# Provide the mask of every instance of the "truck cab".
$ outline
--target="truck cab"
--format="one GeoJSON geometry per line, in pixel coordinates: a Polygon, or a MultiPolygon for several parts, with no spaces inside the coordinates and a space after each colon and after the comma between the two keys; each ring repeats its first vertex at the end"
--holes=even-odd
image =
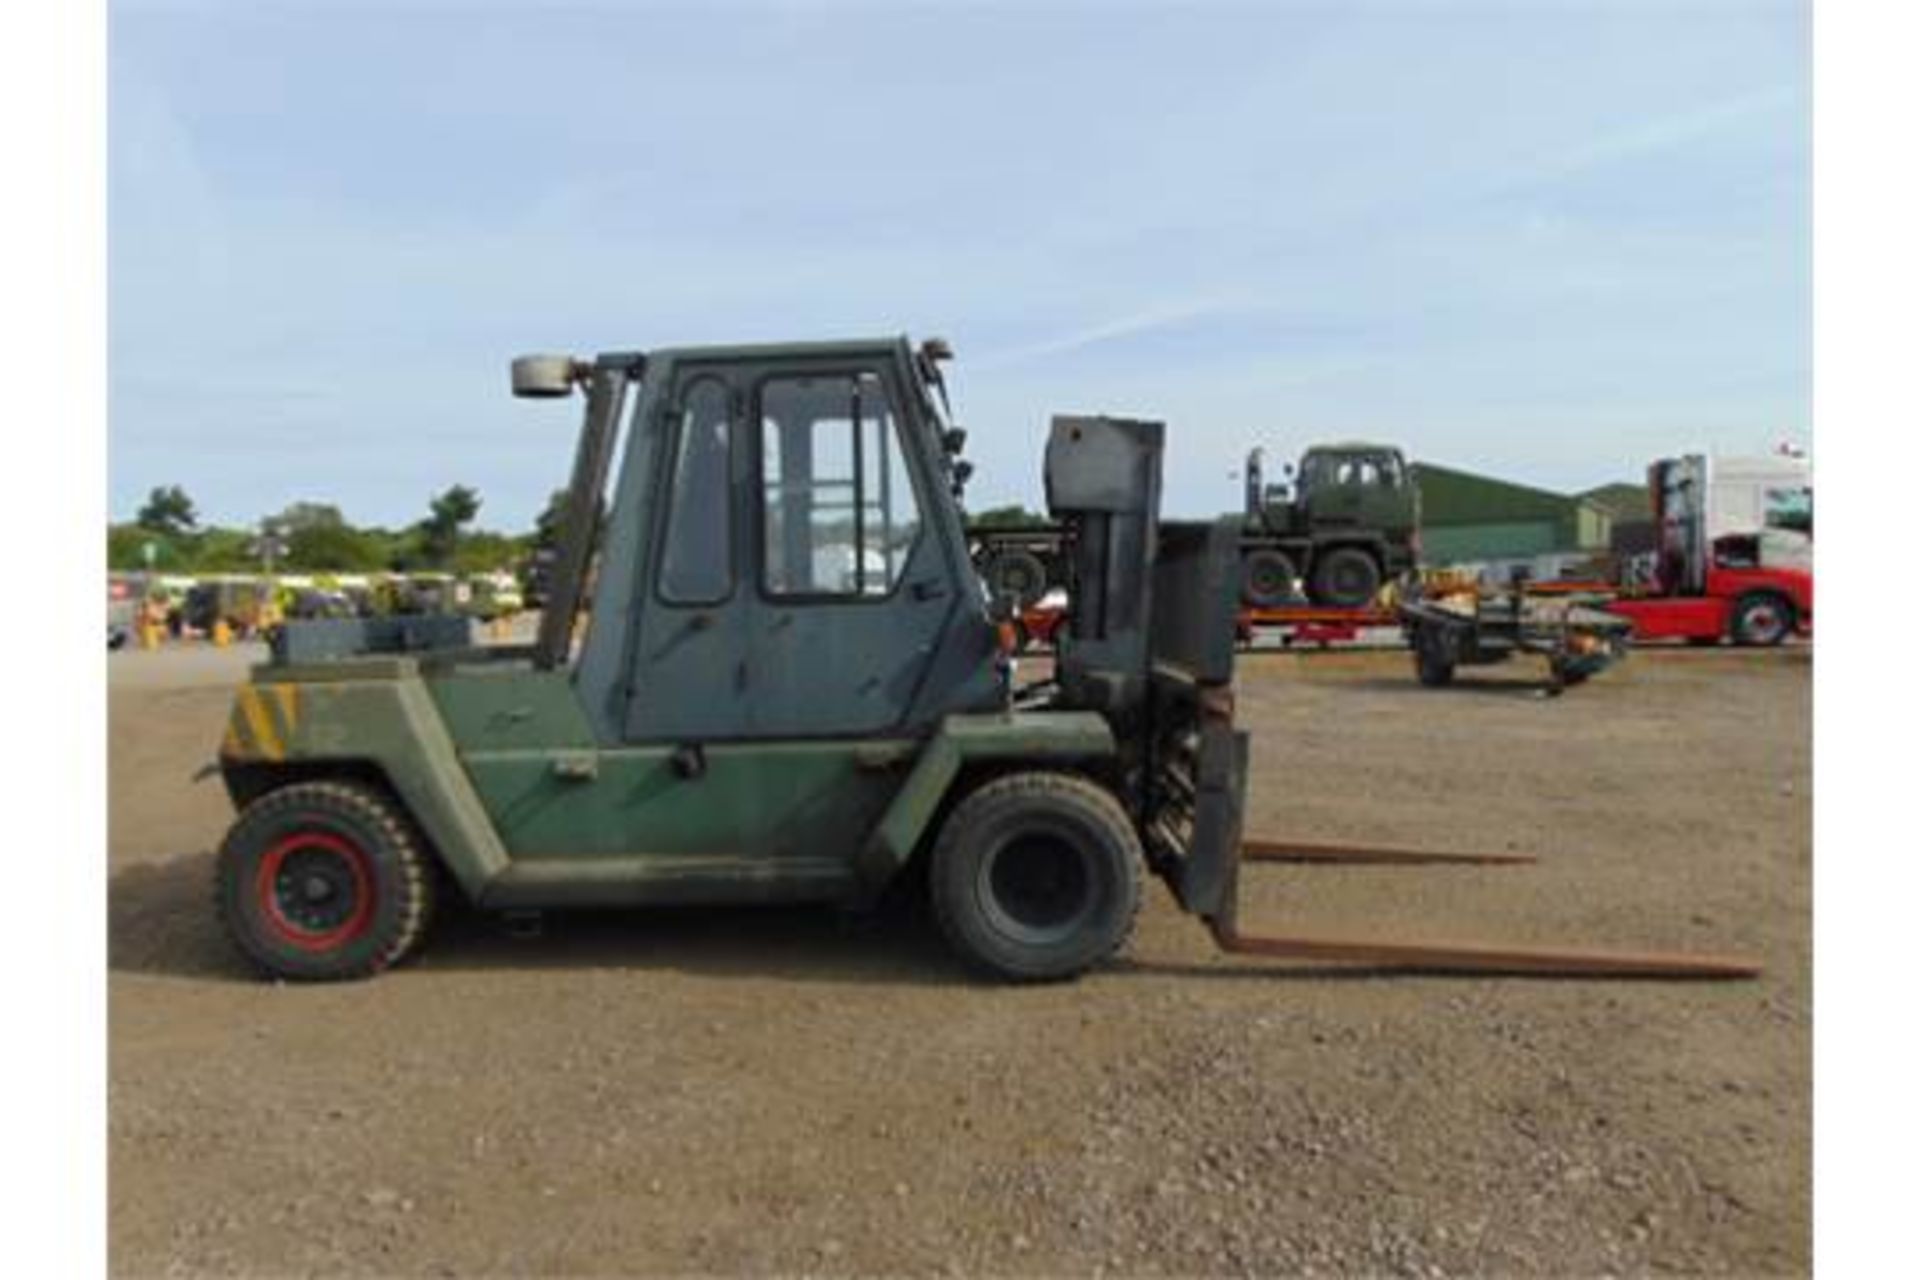
{"type": "Polygon", "coordinates": [[[1724,510],[1710,461],[1702,454],[1655,461],[1647,473],[1658,538],[1647,592],[1622,596],[1607,607],[1632,621],[1637,640],[1678,639],[1707,646],[1727,638],[1742,646],[1778,645],[1795,633],[1811,633],[1814,601],[1810,533],[1754,522],[1738,532],[1725,532],[1724,510]]]}
{"type": "Polygon", "coordinates": [[[1364,444],[1345,444],[1310,447],[1302,456],[1296,474],[1294,502],[1284,509],[1288,520],[1287,532],[1326,536],[1340,529],[1364,529],[1379,532],[1384,538],[1404,541],[1416,526],[1415,493],[1403,455],[1396,447],[1364,444]]]}

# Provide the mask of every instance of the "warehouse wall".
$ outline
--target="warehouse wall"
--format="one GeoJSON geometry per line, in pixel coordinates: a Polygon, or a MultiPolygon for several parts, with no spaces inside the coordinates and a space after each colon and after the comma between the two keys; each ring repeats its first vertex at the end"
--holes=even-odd
{"type": "Polygon", "coordinates": [[[1422,561],[1431,566],[1464,562],[1524,557],[1548,553],[1562,548],[1558,528],[1553,521],[1522,521],[1422,527],[1422,561]]]}
{"type": "Polygon", "coordinates": [[[1421,462],[1413,467],[1421,495],[1423,560],[1430,565],[1475,561],[1519,559],[1546,554],[1607,550],[1611,537],[1612,516],[1605,509],[1584,499],[1421,462]]]}

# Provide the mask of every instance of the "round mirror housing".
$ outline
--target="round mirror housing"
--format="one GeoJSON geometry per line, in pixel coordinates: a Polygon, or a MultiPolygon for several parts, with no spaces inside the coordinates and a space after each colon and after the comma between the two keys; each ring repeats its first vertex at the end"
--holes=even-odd
{"type": "Polygon", "coordinates": [[[511,364],[512,395],[521,398],[561,398],[570,395],[580,370],[576,361],[568,355],[534,354],[515,358],[511,364]]]}

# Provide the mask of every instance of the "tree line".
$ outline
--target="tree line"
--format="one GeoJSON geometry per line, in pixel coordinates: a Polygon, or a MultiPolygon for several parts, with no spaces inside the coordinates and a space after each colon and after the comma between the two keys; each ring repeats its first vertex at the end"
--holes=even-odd
{"type": "MultiPolygon", "coordinates": [[[[563,520],[566,491],[554,491],[531,531],[511,535],[472,527],[483,503],[475,489],[457,484],[430,498],[425,517],[401,528],[353,525],[335,504],[299,501],[249,527],[202,525],[192,499],[180,485],[154,487],[133,520],[108,525],[107,552],[109,570],[190,574],[259,572],[271,565],[275,571],[344,573],[444,571],[462,574],[522,569],[537,550],[554,546],[563,520]]],[[[1012,505],[982,510],[970,523],[981,528],[1046,522],[1045,515],[1012,505]]]]}
{"type": "Polygon", "coordinates": [[[172,572],[184,574],[260,572],[270,565],[275,571],[336,573],[446,571],[460,574],[521,569],[537,548],[551,546],[558,531],[565,491],[554,493],[532,532],[508,534],[473,527],[483,503],[479,493],[458,483],[430,498],[424,518],[399,528],[353,525],[335,504],[299,501],[247,528],[202,524],[190,495],[179,485],[155,487],[132,520],[108,525],[107,552],[109,570],[172,572]]]}

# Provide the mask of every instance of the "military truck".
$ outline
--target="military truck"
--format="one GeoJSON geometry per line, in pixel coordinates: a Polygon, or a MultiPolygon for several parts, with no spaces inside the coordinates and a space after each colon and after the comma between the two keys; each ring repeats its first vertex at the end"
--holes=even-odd
{"type": "MultiPolygon", "coordinates": [[[[1388,445],[1347,443],[1312,446],[1287,473],[1295,483],[1268,484],[1263,476],[1263,449],[1250,452],[1245,471],[1245,518],[1239,562],[1240,601],[1250,609],[1275,608],[1305,600],[1328,607],[1357,608],[1372,603],[1384,584],[1417,566],[1419,509],[1417,490],[1401,451],[1388,445]]],[[[1051,522],[969,527],[969,550],[991,597],[1009,597],[1023,609],[1064,584],[1068,561],[1061,528],[1051,522]]]]}
{"type": "Polygon", "coordinates": [[[1292,483],[1268,484],[1264,474],[1264,449],[1251,450],[1244,470],[1246,527],[1240,561],[1242,602],[1253,608],[1277,607],[1299,599],[1302,581],[1306,598],[1316,605],[1357,608],[1373,601],[1383,584],[1417,566],[1419,504],[1417,488],[1399,448],[1362,442],[1311,446],[1296,466],[1285,467],[1292,483]]]}
{"type": "Polygon", "coordinates": [[[942,347],[898,339],[524,357],[512,365],[517,395],[555,398],[585,389],[585,415],[545,610],[532,645],[473,646],[468,617],[393,617],[289,623],[235,698],[216,768],[239,812],[217,856],[217,909],[239,948],[272,975],[313,980],[374,975],[419,946],[442,884],[489,911],[768,901],[869,904],[904,877],[923,874],[939,927],[966,962],[1016,982],[1071,977],[1111,956],[1128,938],[1148,870],[1232,952],[1431,967],[1735,977],[1753,972],[1745,962],[1246,935],[1234,921],[1241,858],[1290,852],[1241,840],[1249,739],[1232,721],[1239,515],[1193,524],[1159,520],[1161,424],[1108,417],[1055,417],[1044,455],[1048,509],[1066,531],[1073,599],[1052,678],[1020,687],[970,560],[960,513],[962,435],[943,420],[942,347]],[[599,510],[621,421],[631,422],[584,619],[599,510]]]}

